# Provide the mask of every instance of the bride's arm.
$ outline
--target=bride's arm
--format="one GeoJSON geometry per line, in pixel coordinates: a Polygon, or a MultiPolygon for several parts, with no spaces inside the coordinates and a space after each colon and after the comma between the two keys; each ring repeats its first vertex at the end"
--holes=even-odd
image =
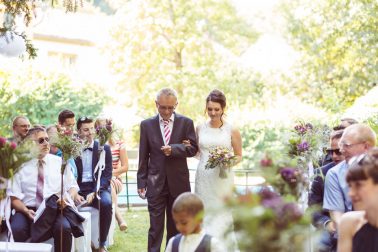
{"type": "Polygon", "coordinates": [[[234,154],[237,157],[235,165],[242,161],[242,141],[240,131],[236,128],[233,127],[231,133],[231,143],[233,148],[234,154]]]}
{"type": "MultiPolygon", "coordinates": [[[[198,136],[199,130],[200,129],[199,124],[196,128],[195,132],[196,136],[196,141],[198,146],[199,142],[198,140],[199,140],[198,136]]],[[[191,145],[190,141],[189,140],[185,140],[184,139],[183,144],[186,146],[190,147],[191,145]]],[[[199,159],[200,157],[199,147],[198,150],[195,156],[193,156],[194,158],[199,159]]]]}

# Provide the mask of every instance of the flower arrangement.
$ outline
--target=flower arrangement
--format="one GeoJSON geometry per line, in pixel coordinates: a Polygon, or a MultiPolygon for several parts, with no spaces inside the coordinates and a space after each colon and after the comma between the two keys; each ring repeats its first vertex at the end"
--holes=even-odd
{"type": "Polygon", "coordinates": [[[310,123],[300,122],[296,125],[295,125],[289,140],[289,150],[288,152],[290,157],[297,159],[298,165],[300,167],[307,171],[308,165],[310,161],[314,166],[318,166],[318,162],[320,157],[321,157],[323,148],[327,145],[329,133],[328,129],[324,127],[316,126],[310,123]]]}
{"type": "Polygon", "coordinates": [[[236,158],[230,149],[221,146],[218,146],[211,148],[209,152],[209,158],[205,167],[207,169],[213,169],[217,167],[219,167],[220,171],[219,176],[221,178],[227,178],[227,171],[235,164],[236,158]]]}
{"type": "Polygon", "coordinates": [[[305,216],[301,210],[295,202],[291,202],[283,198],[276,193],[265,187],[258,193],[237,194],[237,197],[226,200],[227,207],[232,209],[234,222],[234,231],[237,238],[240,251],[268,252],[297,251],[303,251],[303,246],[308,234],[302,230],[308,227],[309,219],[307,215],[305,216]]]}
{"type": "Polygon", "coordinates": [[[96,136],[99,141],[100,146],[104,146],[108,141],[111,137],[114,132],[113,129],[112,124],[112,120],[106,119],[106,121],[105,125],[100,125],[96,127],[96,136]]]}
{"type": "MultiPolygon", "coordinates": [[[[82,139],[78,138],[77,136],[73,134],[72,130],[57,125],[57,134],[50,139],[50,143],[58,148],[62,151],[62,155],[64,166],[68,159],[73,158],[75,158],[81,155],[82,149],[85,148],[85,144],[82,139]]],[[[64,171],[64,170],[63,166],[62,169],[62,175],[64,171]]]]}
{"type": "Polygon", "coordinates": [[[266,156],[260,162],[261,170],[269,185],[273,187],[275,191],[281,195],[292,195],[296,200],[300,197],[302,193],[302,189],[308,185],[308,176],[304,175],[304,170],[296,166],[295,160],[289,160],[273,161],[270,157],[266,156]]]}
{"type": "Polygon", "coordinates": [[[22,164],[32,159],[33,155],[29,142],[24,142],[18,146],[15,142],[8,141],[5,137],[0,137],[0,200],[5,197],[6,189],[6,180],[12,178],[14,174],[18,171],[22,164]]]}

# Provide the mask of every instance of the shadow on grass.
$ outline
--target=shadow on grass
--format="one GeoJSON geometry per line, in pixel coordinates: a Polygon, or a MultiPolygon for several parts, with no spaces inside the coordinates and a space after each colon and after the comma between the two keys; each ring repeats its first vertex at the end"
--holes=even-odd
{"type": "MultiPolygon", "coordinates": [[[[114,252],[147,252],[147,243],[149,224],[149,216],[147,210],[132,210],[128,211],[124,211],[123,215],[127,223],[128,227],[127,232],[120,232],[117,224],[114,239],[114,245],[109,248],[109,251],[114,252]]],[[[163,252],[165,248],[165,233],[164,236],[161,251],[163,252]]]]}

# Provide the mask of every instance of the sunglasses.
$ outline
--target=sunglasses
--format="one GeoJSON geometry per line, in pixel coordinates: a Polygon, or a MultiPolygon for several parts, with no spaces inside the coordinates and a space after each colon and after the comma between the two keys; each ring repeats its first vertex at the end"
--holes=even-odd
{"type": "Polygon", "coordinates": [[[80,121],[82,122],[87,120],[91,120],[91,118],[86,116],[82,116],[84,117],[80,117],[79,120],[80,121]]]}
{"type": "Polygon", "coordinates": [[[49,138],[48,137],[44,137],[44,139],[42,136],[40,139],[39,137],[36,141],[37,143],[41,145],[45,143],[45,142],[48,143],[49,143],[49,138]]]}
{"type": "Polygon", "coordinates": [[[338,156],[342,155],[342,152],[341,154],[340,149],[328,149],[326,150],[328,154],[332,156],[333,154],[333,153],[338,156]]]}

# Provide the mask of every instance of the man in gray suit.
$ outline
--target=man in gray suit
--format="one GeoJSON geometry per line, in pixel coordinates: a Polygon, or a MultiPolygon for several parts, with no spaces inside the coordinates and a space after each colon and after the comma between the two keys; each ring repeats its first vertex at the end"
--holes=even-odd
{"type": "Polygon", "coordinates": [[[163,238],[165,215],[167,216],[166,224],[167,232],[167,241],[172,237],[178,233],[173,220],[171,212],[173,202],[181,193],[190,191],[189,172],[186,159],[195,155],[198,150],[194,128],[193,121],[185,116],[173,112],[178,104],[176,91],[170,88],[164,88],[158,92],[155,103],[158,111],[157,115],[141,122],[140,129],[139,166],[137,175],[138,193],[142,199],[147,198],[150,217],[150,225],[148,237],[148,252],[160,252],[161,243],[163,238]],[[190,140],[190,145],[183,145],[183,140],[190,140]]]}

